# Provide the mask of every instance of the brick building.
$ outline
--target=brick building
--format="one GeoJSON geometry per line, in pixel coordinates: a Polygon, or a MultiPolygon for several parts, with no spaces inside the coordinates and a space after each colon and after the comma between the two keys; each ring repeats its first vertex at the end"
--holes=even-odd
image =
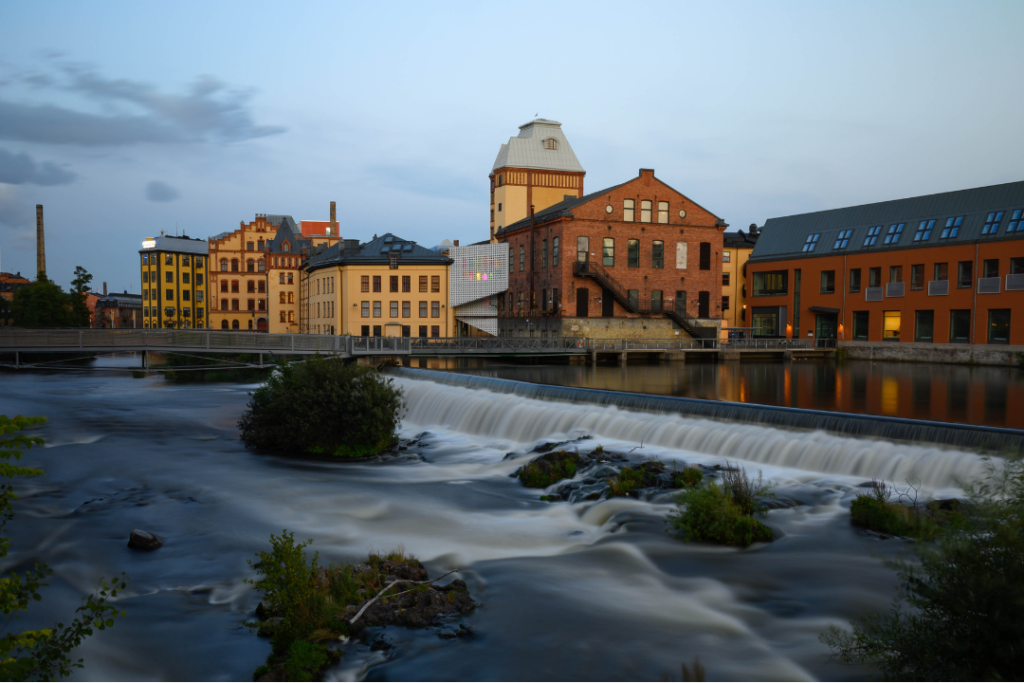
{"type": "Polygon", "coordinates": [[[104,285],[104,294],[96,300],[94,315],[94,327],[110,329],[143,329],[143,305],[142,296],[125,292],[108,294],[104,285]]]}
{"type": "Polygon", "coordinates": [[[841,341],[983,344],[1024,344],[1024,182],[1010,183],[779,218],[768,219],[747,266],[751,292],[748,300],[755,336],[837,339],[841,341]]]}
{"type": "Polygon", "coordinates": [[[653,169],[641,169],[638,178],[582,197],[570,197],[495,232],[497,239],[509,245],[509,289],[499,303],[499,334],[513,336],[662,337],[715,336],[721,316],[723,220],[656,178],[653,169]]]}

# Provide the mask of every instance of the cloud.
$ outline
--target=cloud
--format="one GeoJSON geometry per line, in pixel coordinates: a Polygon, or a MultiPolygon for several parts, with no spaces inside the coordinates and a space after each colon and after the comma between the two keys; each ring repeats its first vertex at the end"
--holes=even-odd
{"type": "Polygon", "coordinates": [[[18,187],[12,184],[0,183],[0,224],[15,228],[30,225],[34,217],[34,212],[28,201],[23,196],[18,187]]]}
{"type": "Polygon", "coordinates": [[[158,202],[171,202],[181,197],[180,192],[175,188],[161,181],[152,181],[146,185],[145,192],[145,196],[149,201],[158,202]]]}
{"type": "Polygon", "coordinates": [[[0,182],[14,185],[30,183],[45,186],[61,185],[73,182],[77,176],[52,162],[47,161],[38,164],[26,153],[15,154],[0,148],[0,182]]]}
{"type": "Polygon", "coordinates": [[[441,198],[472,202],[487,196],[487,180],[473,180],[462,174],[454,173],[445,169],[426,165],[406,164],[392,164],[390,165],[372,165],[365,168],[367,173],[378,178],[387,186],[412,193],[435,198],[441,198]]]}
{"type": "Polygon", "coordinates": [[[57,65],[55,75],[32,73],[31,81],[21,78],[40,94],[57,92],[63,102],[69,93],[80,96],[81,106],[58,105],[43,101],[29,103],[0,99],[0,139],[42,143],[90,146],[120,146],[144,143],[162,144],[212,142],[238,142],[284,133],[285,127],[255,124],[250,106],[252,91],[229,88],[225,83],[211,76],[201,76],[182,94],[168,93],[142,82],[125,79],[110,79],[85,66],[77,64],[57,65]],[[90,110],[90,104],[99,105],[99,113],[90,110]]]}

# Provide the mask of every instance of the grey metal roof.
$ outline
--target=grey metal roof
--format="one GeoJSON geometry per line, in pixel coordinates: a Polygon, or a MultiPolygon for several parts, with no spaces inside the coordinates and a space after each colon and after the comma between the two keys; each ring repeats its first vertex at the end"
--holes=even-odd
{"type": "Polygon", "coordinates": [[[100,297],[96,303],[96,308],[113,308],[124,307],[139,308],[142,304],[142,298],[141,294],[130,294],[126,292],[124,293],[113,293],[100,297]]]}
{"type": "Polygon", "coordinates": [[[922,196],[770,219],[766,222],[749,260],[757,261],[876,251],[1015,239],[1024,239],[1024,230],[1007,233],[1007,228],[1015,210],[1024,209],[1024,181],[922,196]],[[981,234],[988,216],[1000,211],[1004,212],[997,229],[991,234],[981,234]],[[956,237],[941,238],[947,220],[963,217],[956,237]],[[927,239],[914,240],[922,221],[936,221],[927,239]],[[884,243],[890,227],[903,223],[904,227],[898,239],[889,245],[884,243]],[[847,248],[834,250],[840,231],[851,230],[847,248]],[[881,226],[875,246],[864,246],[870,228],[881,226]],[[807,238],[818,233],[817,245],[811,253],[802,251],[807,238]]]}
{"type": "Polygon", "coordinates": [[[206,240],[194,238],[161,235],[154,238],[146,238],[154,240],[156,246],[149,248],[143,248],[139,252],[162,251],[180,253],[203,255],[207,255],[208,251],[208,244],[206,240]]]}
{"type": "Polygon", "coordinates": [[[519,136],[510,138],[508,143],[501,146],[491,171],[506,167],[579,172],[585,172],[564,135],[560,122],[538,118],[519,127],[520,131],[519,136]],[[544,142],[549,139],[555,139],[557,149],[547,149],[544,142]]]}
{"type": "Polygon", "coordinates": [[[752,233],[740,230],[735,232],[723,232],[723,247],[728,248],[752,248],[756,245],[761,233],[752,233]]]}
{"type": "Polygon", "coordinates": [[[390,233],[387,233],[371,241],[357,246],[356,240],[340,241],[311,257],[307,263],[307,269],[311,271],[328,266],[363,265],[384,265],[389,263],[392,254],[398,254],[399,263],[412,265],[451,264],[451,259],[409,240],[405,240],[390,233]]]}

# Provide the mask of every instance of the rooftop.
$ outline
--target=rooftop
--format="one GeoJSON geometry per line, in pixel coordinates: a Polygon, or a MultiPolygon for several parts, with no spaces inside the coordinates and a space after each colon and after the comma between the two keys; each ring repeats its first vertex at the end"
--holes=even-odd
{"type": "Polygon", "coordinates": [[[206,240],[184,236],[171,236],[162,234],[156,237],[149,237],[143,242],[143,246],[140,252],[147,251],[161,251],[190,254],[205,255],[208,253],[208,244],[206,240]]]}
{"type": "Polygon", "coordinates": [[[310,271],[323,267],[341,265],[387,265],[394,254],[398,256],[400,264],[420,265],[439,264],[451,264],[451,259],[419,245],[412,241],[403,239],[390,233],[387,233],[361,245],[355,240],[340,241],[311,257],[307,266],[310,271]]]}
{"type": "Polygon", "coordinates": [[[539,118],[519,126],[519,136],[510,138],[508,144],[502,144],[491,171],[507,167],[563,171],[585,173],[562,131],[560,122],[539,118]]]}

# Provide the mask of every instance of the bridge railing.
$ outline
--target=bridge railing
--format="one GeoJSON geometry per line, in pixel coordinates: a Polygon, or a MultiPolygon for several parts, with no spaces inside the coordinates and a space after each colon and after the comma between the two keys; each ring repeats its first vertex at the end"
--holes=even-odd
{"type": "Polygon", "coordinates": [[[0,328],[0,349],[111,349],[126,348],[164,350],[170,349],[233,352],[243,351],[287,353],[293,351],[301,352],[318,351],[337,353],[347,351],[345,337],[326,335],[305,335],[193,330],[44,329],[0,328]]]}
{"type": "Polygon", "coordinates": [[[413,354],[439,354],[446,353],[475,354],[531,353],[558,353],[577,352],[582,353],[587,350],[586,340],[579,338],[570,338],[556,337],[552,338],[510,337],[459,337],[437,338],[418,337],[409,339],[413,354]]]}
{"type": "Polygon", "coordinates": [[[680,339],[587,339],[587,350],[604,351],[674,351],[697,350],[715,350],[719,348],[719,340],[713,338],[709,339],[703,338],[688,338],[680,339]]]}
{"type": "Polygon", "coordinates": [[[813,339],[754,338],[720,340],[723,348],[742,350],[752,350],[763,349],[768,350],[803,349],[814,348],[817,340],[813,339]]]}
{"type": "Polygon", "coordinates": [[[350,354],[355,356],[364,355],[374,355],[389,354],[406,355],[410,354],[411,339],[399,337],[347,337],[347,347],[350,354]]]}

